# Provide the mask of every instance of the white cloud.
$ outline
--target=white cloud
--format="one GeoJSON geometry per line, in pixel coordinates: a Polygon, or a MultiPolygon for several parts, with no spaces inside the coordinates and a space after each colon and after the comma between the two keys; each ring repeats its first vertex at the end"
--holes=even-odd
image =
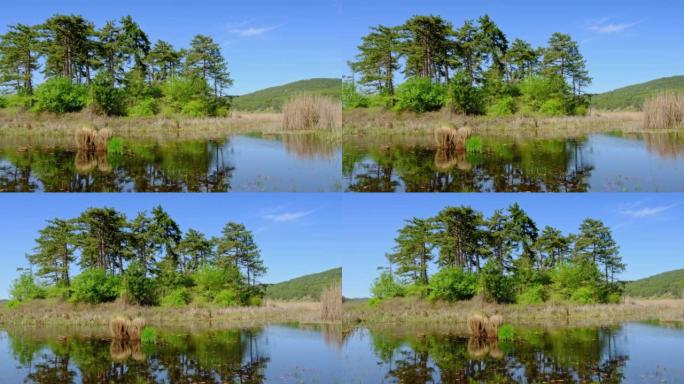
{"type": "Polygon", "coordinates": [[[263,218],[276,222],[290,222],[297,221],[313,213],[313,209],[308,211],[300,211],[284,212],[268,214],[264,215],[263,218]]]}
{"type": "Polygon", "coordinates": [[[594,21],[589,23],[588,28],[591,31],[599,33],[604,34],[618,33],[633,27],[639,24],[639,22],[625,23],[608,23],[608,19],[606,18],[600,20],[594,21]]]}
{"type": "Polygon", "coordinates": [[[273,30],[277,28],[277,25],[272,27],[257,27],[235,28],[230,30],[231,33],[236,34],[243,37],[253,37],[260,36],[273,30]]]}
{"type": "Polygon", "coordinates": [[[627,216],[634,218],[640,218],[651,217],[656,216],[673,208],[681,203],[676,203],[671,205],[661,206],[645,207],[639,208],[625,209],[620,212],[627,216]]]}

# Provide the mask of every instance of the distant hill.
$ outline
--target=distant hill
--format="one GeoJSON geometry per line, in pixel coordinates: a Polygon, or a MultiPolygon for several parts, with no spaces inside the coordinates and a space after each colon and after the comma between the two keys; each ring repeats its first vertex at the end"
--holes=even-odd
{"type": "Polygon", "coordinates": [[[304,94],[317,94],[337,98],[341,98],[341,88],[342,84],[340,79],[328,78],[316,78],[312,79],[298,81],[279,86],[264,89],[244,95],[233,98],[233,109],[243,111],[280,111],[284,103],[295,95],[304,94]]]}
{"type": "Polygon", "coordinates": [[[321,292],[325,289],[336,283],[340,283],[342,278],[342,267],[333,269],[313,274],[301,276],[290,280],[275,284],[269,285],[266,290],[266,298],[270,299],[279,300],[295,301],[300,300],[319,300],[321,292]]]}
{"type": "Polygon", "coordinates": [[[597,109],[608,110],[641,110],[644,100],[650,96],[666,90],[680,91],[684,92],[684,76],[674,76],[654,80],[621,88],[608,92],[592,96],[592,107],[597,109]]]}
{"type": "Polygon", "coordinates": [[[626,283],[626,292],[627,296],[638,297],[674,297],[679,298],[684,295],[684,269],[678,269],[651,276],[646,278],[626,283]]]}

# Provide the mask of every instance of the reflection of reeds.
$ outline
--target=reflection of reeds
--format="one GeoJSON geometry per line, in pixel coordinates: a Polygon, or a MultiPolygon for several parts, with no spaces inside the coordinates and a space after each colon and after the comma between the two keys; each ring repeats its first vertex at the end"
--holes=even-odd
{"type": "Polygon", "coordinates": [[[285,103],[283,107],[282,126],[284,130],[336,129],[340,129],[342,125],[342,109],[341,102],[327,97],[316,95],[300,95],[285,103]]]}
{"type": "Polygon", "coordinates": [[[323,291],[320,298],[321,302],[321,319],[325,321],[339,321],[342,317],[342,302],[341,283],[336,283],[323,291]]]}
{"type": "Polygon", "coordinates": [[[647,129],[671,129],[684,127],[684,94],[671,92],[662,92],[645,101],[643,108],[644,113],[643,118],[643,127],[647,129]]]}
{"type": "Polygon", "coordinates": [[[476,359],[480,359],[484,357],[489,353],[489,349],[487,340],[477,337],[470,337],[468,341],[468,352],[471,357],[476,359]]]}
{"type": "Polygon", "coordinates": [[[684,137],[678,132],[669,132],[667,133],[644,133],[643,136],[646,147],[649,152],[654,152],[661,156],[671,158],[676,158],[679,156],[684,154],[684,137]]]}
{"type": "Polygon", "coordinates": [[[128,342],[124,340],[120,339],[112,339],[110,346],[110,355],[113,361],[123,361],[127,359],[131,356],[131,348],[128,342]]]}
{"type": "Polygon", "coordinates": [[[283,141],[286,151],[294,153],[298,156],[304,158],[315,158],[318,156],[325,158],[331,158],[334,152],[334,146],[329,142],[323,139],[319,135],[313,134],[284,134],[283,137],[283,141]]]}
{"type": "Polygon", "coordinates": [[[457,151],[438,148],[435,154],[434,162],[437,169],[444,172],[451,170],[455,166],[460,170],[467,171],[471,169],[472,165],[468,162],[467,157],[467,153],[464,151],[457,151]]]}
{"type": "Polygon", "coordinates": [[[112,171],[112,166],[109,164],[106,153],[102,152],[95,152],[78,150],[75,157],[75,167],[78,172],[82,174],[87,174],[91,172],[96,168],[102,172],[108,173],[112,171]]]}
{"type": "Polygon", "coordinates": [[[321,331],[323,335],[326,345],[333,346],[337,347],[338,349],[342,348],[347,338],[347,337],[351,335],[351,330],[343,331],[342,324],[336,323],[334,324],[321,324],[321,331]]]}

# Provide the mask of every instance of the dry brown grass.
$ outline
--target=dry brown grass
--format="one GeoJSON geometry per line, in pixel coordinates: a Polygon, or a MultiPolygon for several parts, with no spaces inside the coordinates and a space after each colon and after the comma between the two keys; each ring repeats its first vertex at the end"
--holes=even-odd
{"type": "Polygon", "coordinates": [[[457,131],[453,126],[446,124],[442,124],[435,129],[434,132],[435,143],[437,148],[444,149],[452,149],[456,147],[456,143],[457,131]]]}
{"type": "Polygon", "coordinates": [[[24,302],[16,308],[10,309],[0,305],[0,325],[53,326],[60,326],[80,327],[91,326],[107,328],[114,317],[121,316],[127,319],[140,317],[145,319],[147,325],[158,327],[169,327],[186,329],[205,328],[209,326],[229,327],[236,326],[252,326],[280,322],[291,322],[303,324],[321,324],[321,302],[283,302],[266,300],[261,307],[237,307],[221,308],[202,306],[190,306],[177,308],[155,307],[146,307],[126,304],[122,302],[106,303],[96,305],[67,303],[51,299],[24,302]]]}
{"type": "Polygon", "coordinates": [[[638,132],[643,131],[641,124],[642,112],[615,112],[593,111],[586,116],[543,117],[535,116],[492,117],[486,116],[469,116],[449,114],[441,111],[418,114],[409,112],[399,112],[370,108],[360,108],[343,111],[343,134],[347,136],[360,136],[419,135],[433,134],[435,126],[446,123],[458,127],[469,126],[473,135],[521,138],[533,137],[548,138],[573,137],[584,134],[620,130],[624,132],[638,132]]]}
{"type": "Polygon", "coordinates": [[[378,324],[404,324],[429,325],[436,328],[456,329],[460,332],[468,333],[467,320],[472,313],[498,315],[505,319],[507,324],[518,325],[551,325],[558,324],[582,326],[611,324],[627,321],[649,320],[676,321],[684,321],[684,300],[676,299],[651,300],[626,298],[623,304],[590,304],[584,305],[553,303],[530,305],[484,303],[476,300],[452,303],[440,302],[432,302],[410,298],[385,299],[375,306],[370,306],[364,301],[346,302],[343,309],[343,323],[378,324]]]}
{"type": "Polygon", "coordinates": [[[324,129],[325,130],[335,130],[341,128],[342,124],[342,109],[341,102],[327,97],[316,95],[300,95],[287,102],[283,105],[282,124],[282,129],[287,131],[308,130],[324,129]]]}
{"type": "Polygon", "coordinates": [[[139,341],[141,338],[141,333],[146,324],[146,322],[144,318],[137,317],[131,321],[128,330],[129,339],[132,340],[139,341]]]}
{"type": "Polygon", "coordinates": [[[341,284],[337,283],[322,291],[320,299],[321,303],[321,319],[324,321],[340,321],[342,318],[342,293],[341,284]]]}
{"type": "Polygon", "coordinates": [[[684,94],[671,92],[663,92],[652,97],[644,102],[643,111],[643,127],[646,129],[677,129],[684,128],[684,94]]]}
{"type": "Polygon", "coordinates": [[[486,316],[478,314],[473,314],[467,318],[467,323],[469,334],[472,338],[483,338],[487,336],[487,332],[488,320],[486,316]]]}
{"type": "Polygon", "coordinates": [[[112,338],[116,340],[129,340],[129,330],[131,326],[131,320],[123,316],[116,316],[110,320],[109,327],[112,338]]]}

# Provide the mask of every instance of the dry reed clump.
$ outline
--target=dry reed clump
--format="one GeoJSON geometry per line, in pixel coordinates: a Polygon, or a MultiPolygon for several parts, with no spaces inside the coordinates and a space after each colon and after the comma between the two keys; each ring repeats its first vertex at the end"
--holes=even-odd
{"type": "Polygon", "coordinates": [[[340,321],[342,317],[342,302],[341,283],[336,283],[321,292],[321,319],[325,321],[340,321]]]}
{"type": "Polygon", "coordinates": [[[116,340],[123,340],[140,341],[141,333],[146,323],[144,319],[139,317],[132,320],[132,321],[126,317],[122,316],[116,316],[109,322],[111,337],[116,340]]]}
{"type": "Polygon", "coordinates": [[[118,340],[125,340],[129,339],[129,330],[131,326],[131,321],[127,318],[123,316],[117,316],[111,320],[109,325],[110,327],[110,332],[113,339],[118,340]]]}
{"type": "Polygon", "coordinates": [[[684,93],[664,92],[656,95],[644,102],[643,109],[643,127],[646,129],[665,129],[684,128],[684,93]]]}
{"type": "Polygon", "coordinates": [[[129,330],[128,332],[130,340],[140,340],[141,336],[141,333],[146,324],[145,319],[141,318],[137,318],[133,319],[130,324],[129,330]]]}
{"type": "Polygon", "coordinates": [[[474,314],[469,316],[467,322],[468,330],[471,337],[478,338],[487,338],[494,339],[498,337],[498,329],[503,323],[503,318],[499,315],[492,315],[489,319],[486,315],[474,314]]]}
{"type": "Polygon", "coordinates": [[[435,141],[438,148],[449,149],[454,149],[461,151],[465,149],[467,140],[472,134],[472,128],[465,126],[455,129],[451,124],[443,124],[434,130],[435,141]]]}
{"type": "Polygon", "coordinates": [[[88,127],[82,127],[75,133],[76,144],[79,150],[90,152],[105,152],[107,148],[107,143],[112,136],[112,132],[110,129],[104,128],[99,131],[88,127]]]}
{"type": "Polygon", "coordinates": [[[327,97],[315,95],[300,95],[287,102],[283,106],[282,125],[282,129],[287,130],[335,129],[342,128],[342,109],[341,102],[327,97]]]}

